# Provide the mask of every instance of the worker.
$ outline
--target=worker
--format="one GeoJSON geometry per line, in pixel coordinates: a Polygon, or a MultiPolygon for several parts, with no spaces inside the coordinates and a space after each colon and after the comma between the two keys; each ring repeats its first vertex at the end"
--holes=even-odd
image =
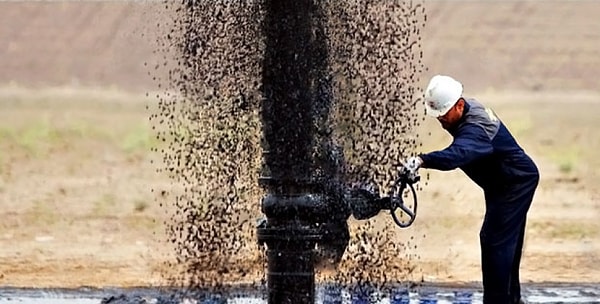
{"type": "Polygon", "coordinates": [[[526,225],[526,217],[539,182],[539,171],[533,160],[528,156],[496,114],[475,99],[463,97],[463,85],[452,77],[444,75],[437,75],[432,77],[424,93],[424,104],[427,115],[437,118],[441,125],[453,138],[452,143],[444,149],[410,157],[403,162],[406,170],[415,174],[421,168],[447,171],[459,168],[483,190],[485,201],[485,214],[480,232],[481,265],[483,289],[483,304],[499,303],[504,304],[523,303],[521,296],[519,272],[526,225]]]}

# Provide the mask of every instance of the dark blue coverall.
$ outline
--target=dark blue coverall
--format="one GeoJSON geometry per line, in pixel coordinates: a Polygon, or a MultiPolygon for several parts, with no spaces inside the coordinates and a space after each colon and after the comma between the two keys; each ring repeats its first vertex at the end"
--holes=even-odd
{"type": "Polygon", "coordinates": [[[504,304],[520,302],[520,289],[519,270],[526,223],[526,217],[539,181],[539,172],[535,164],[519,145],[505,126],[490,109],[486,108],[474,99],[465,99],[465,106],[461,119],[449,132],[453,137],[453,142],[443,150],[419,155],[423,161],[422,167],[446,171],[459,168],[471,179],[483,189],[485,198],[486,208],[485,216],[480,233],[481,258],[484,294],[483,304],[499,303],[504,304]]]}

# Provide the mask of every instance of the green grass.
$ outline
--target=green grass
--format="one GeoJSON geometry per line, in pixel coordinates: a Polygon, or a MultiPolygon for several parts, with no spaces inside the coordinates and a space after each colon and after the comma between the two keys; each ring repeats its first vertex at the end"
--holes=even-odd
{"type": "Polygon", "coordinates": [[[125,226],[132,230],[151,229],[158,227],[160,223],[158,222],[153,218],[148,216],[141,215],[137,214],[139,215],[130,215],[123,218],[123,222],[125,226]]]}
{"type": "Polygon", "coordinates": [[[60,136],[56,130],[51,128],[45,121],[35,121],[23,127],[13,128],[5,126],[0,127],[0,140],[2,143],[10,145],[23,150],[27,153],[38,156],[44,152],[43,145],[47,143],[56,141],[60,136]]]}
{"type": "Polygon", "coordinates": [[[579,146],[564,146],[562,147],[554,147],[553,149],[549,149],[547,155],[556,165],[561,173],[566,174],[572,173],[577,167],[581,161],[581,152],[579,146]]]}
{"type": "Polygon", "coordinates": [[[110,215],[114,213],[111,209],[117,204],[117,196],[112,193],[103,193],[98,199],[94,201],[93,206],[91,213],[95,216],[103,216],[110,215]]]}
{"type": "Polygon", "coordinates": [[[542,222],[533,221],[528,225],[528,229],[543,237],[555,239],[570,239],[568,240],[591,238],[598,237],[600,234],[599,225],[594,223],[558,219],[555,221],[550,222],[546,221],[542,222]]]}
{"type": "Polygon", "coordinates": [[[140,123],[127,126],[122,130],[113,130],[109,127],[95,124],[83,121],[74,121],[60,126],[54,125],[47,120],[39,120],[16,127],[6,126],[0,126],[0,144],[7,148],[11,147],[31,157],[42,158],[46,157],[53,151],[63,148],[71,148],[75,147],[80,143],[94,141],[103,143],[109,147],[118,149],[127,155],[132,154],[149,152],[151,148],[157,146],[158,142],[149,128],[140,123]]]}
{"type": "Polygon", "coordinates": [[[513,117],[509,120],[505,121],[505,125],[516,138],[519,138],[527,136],[529,132],[533,129],[533,122],[531,117],[525,113],[521,113],[519,116],[513,117]]]}
{"type": "Polygon", "coordinates": [[[130,127],[127,131],[120,139],[116,139],[121,150],[128,154],[143,152],[149,152],[153,148],[158,146],[158,141],[155,135],[149,128],[141,124],[130,127]]]}
{"type": "Polygon", "coordinates": [[[59,221],[59,216],[56,212],[55,208],[45,201],[38,200],[33,202],[33,206],[30,208],[26,214],[26,223],[42,226],[50,226],[54,224],[59,221]]]}
{"type": "Polygon", "coordinates": [[[3,101],[0,105],[0,148],[5,151],[36,158],[46,158],[54,153],[68,149],[72,151],[84,151],[80,148],[92,146],[112,149],[122,152],[126,155],[146,153],[157,144],[154,133],[148,123],[148,113],[144,106],[149,102],[148,97],[103,89],[76,90],[65,88],[33,90],[17,87],[2,87],[0,91],[0,96],[3,101]]]}

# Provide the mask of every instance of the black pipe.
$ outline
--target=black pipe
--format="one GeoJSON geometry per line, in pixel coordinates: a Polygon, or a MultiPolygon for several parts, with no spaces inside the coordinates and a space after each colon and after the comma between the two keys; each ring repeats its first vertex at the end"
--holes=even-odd
{"type": "Polygon", "coordinates": [[[262,211],[267,218],[257,230],[259,244],[266,244],[268,261],[267,286],[269,303],[314,303],[315,264],[326,257],[338,262],[347,245],[349,237],[346,221],[350,213],[341,198],[342,193],[333,181],[338,168],[331,157],[331,133],[327,121],[332,102],[327,63],[327,47],[324,26],[325,18],[319,4],[312,0],[265,0],[266,15],[263,26],[265,41],[262,81],[263,101],[261,105],[261,115],[263,126],[263,151],[264,167],[260,181],[267,193],[262,202],[262,211]],[[316,243],[326,250],[315,252],[316,243]],[[332,254],[325,257],[324,252],[332,254]]]}
{"type": "MultiPolygon", "coordinates": [[[[309,182],[312,161],[311,152],[314,131],[312,112],[313,105],[312,82],[316,79],[312,78],[318,60],[314,45],[320,42],[313,39],[311,13],[315,8],[312,0],[267,0],[265,5],[266,13],[264,24],[265,50],[263,65],[263,101],[262,105],[263,133],[266,147],[265,162],[270,171],[271,177],[283,182],[282,186],[293,188],[309,182]]],[[[285,189],[285,191],[294,191],[297,189],[285,189]]]]}

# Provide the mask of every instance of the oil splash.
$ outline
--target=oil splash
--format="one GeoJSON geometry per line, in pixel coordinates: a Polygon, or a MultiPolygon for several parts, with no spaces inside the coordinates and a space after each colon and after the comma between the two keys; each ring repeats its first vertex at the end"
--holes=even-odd
{"type": "Polygon", "coordinates": [[[255,241],[255,220],[258,216],[261,191],[256,180],[261,161],[258,107],[260,99],[261,41],[258,33],[262,10],[257,2],[207,1],[180,1],[176,3],[165,1],[164,8],[172,18],[167,34],[159,44],[164,52],[172,55],[171,70],[164,86],[166,93],[161,96],[157,113],[151,118],[157,126],[158,138],[166,144],[159,151],[162,156],[162,173],[168,174],[178,192],[171,195],[172,199],[164,203],[164,208],[171,214],[166,224],[168,240],[174,249],[174,258],[165,268],[175,271],[165,275],[169,285],[184,287],[191,291],[210,287],[215,293],[227,282],[257,281],[262,258],[255,241]]]}
{"type": "MultiPolygon", "coordinates": [[[[262,162],[262,126],[260,120],[262,58],[265,46],[261,25],[265,17],[264,1],[189,1],[165,1],[163,7],[171,19],[157,51],[168,54],[171,67],[168,77],[160,86],[166,92],[160,96],[158,111],[150,118],[156,127],[158,139],[165,144],[156,151],[162,156],[161,173],[169,174],[175,189],[163,206],[171,215],[166,223],[168,240],[174,249],[174,259],[166,268],[177,270],[167,278],[171,285],[186,287],[190,290],[210,288],[216,292],[227,283],[240,282],[263,284],[264,258],[261,248],[256,245],[255,220],[260,217],[260,203],[263,193],[257,182],[262,162]]],[[[343,183],[374,183],[384,192],[388,191],[397,174],[398,162],[415,150],[419,142],[415,129],[423,119],[416,105],[421,101],[418,80],[423,70],[420,31],[425,21],[425,10],[422,4],[410,2],[365,0],[361,1],[325,1],[320,3],[326,20],[329,74],[322,77],[331,80],[331,86],[323,92],[330,95],[332,109],[316,109],[315,115],[326,114],[318,120],[322,130],[332,130],[335,145],[341,148],[346,165],[340,173],[343,183]]],[[[340,267],[333,272],[319,274],[320,279],[356,285],[403,281],[415,268],[415,257],[405,254],[409,241],[397,243],[397,231],[391,221],[352,222],[352,237],[340,267]]]]}

